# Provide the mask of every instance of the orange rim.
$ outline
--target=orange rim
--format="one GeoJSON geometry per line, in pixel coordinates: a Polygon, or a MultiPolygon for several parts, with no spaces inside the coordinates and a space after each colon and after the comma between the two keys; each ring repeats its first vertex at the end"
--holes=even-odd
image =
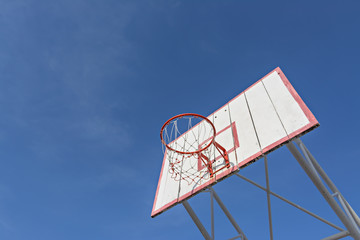
{"type": "MultiPolygon", "coordinates": [[[[207,118],[201,115],[193,113],[183,113],[185,114],[180,114],[173,117],[166,121],[162,127],[160,133],[160,137],[162,142],[166,147],[168,149],[172,151],[176,152],[180,154],[185,154],[192,155],[197,154],[207,149],[215,141],[216,131],[215,127],[211,121],[207,118]],[[200,149],[196,151],[191,152],[187,152],[181,151],[174,149],[168,145],[165,141],[163,137],[163,132],[167,125],[169,125],[169,123],[175,119],[179,119],[186,116],[192,116],[196,118],[200,118],[204,120],[208,123],[209,123],[213,130],[213,134],[212,139],[207,145],[200,149]]],[[[186,133],[186,132],[182,134],[177,138],[177,139],[186,133]]],[[[187,130],[187,131],[188,132],[190,129],[187,130]]],[[[176,139],[172,141],[172,142],[176,140],[176,139]]],[[[196,126],[195,124],[194,128],[196,126]]],[[[170,141],[169,145],[171,143],[170,141]]]]}

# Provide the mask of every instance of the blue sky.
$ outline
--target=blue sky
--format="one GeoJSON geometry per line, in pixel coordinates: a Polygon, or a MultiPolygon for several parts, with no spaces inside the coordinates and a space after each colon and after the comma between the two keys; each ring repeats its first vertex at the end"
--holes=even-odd
{"type": "MultiPolygon", "coordinates": [[[[356,211],[360,212],[360,195],[358,191],[358,170],[359,98],[360,14],[358,1],[189,1],[161,0],[157,1],[75,0],[54,1],[42,0],[0,0],[0,238],[9,240],[106,239],[200,239],[201,235],[181,204],[151,220],[150,215],[162,161],[162,153],[159,132],[162,125],[171,116],[185,112],[195,112],[206,116],[279,65],[320,123],[320,127],[302,138],[305,143],[356,211]]],[[[335,223],[341,225],[331,210],[291,156],[286,147],[269,154],[271,189],[335,223]]],[[[215,189],[250,239],[268,239],[266,203],[266,194],[233,176],[216,185],[215,189]]],[[[274,239],[319,239],[333,234],[337,231],[273,198],[274,239]]],[[[209,226],[209,195],[204,192],[189,201],[205,224],[209,226]]],[[[216,208],[216,239],[234,236],[235,232],[220,211],[216,208]]],[[[264,185],[263,160],[242,170],[242,173],[264,185]]]]}

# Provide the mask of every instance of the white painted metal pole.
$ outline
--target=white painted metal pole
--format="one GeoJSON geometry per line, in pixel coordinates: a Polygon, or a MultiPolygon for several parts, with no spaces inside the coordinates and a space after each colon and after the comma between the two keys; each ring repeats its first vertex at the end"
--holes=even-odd
{"type": "Polygon", "coordinates": [[[238,236],[233,237],[227,240],[238,240],[238,239],[242,240],[242,238],[243,240],[242,235],[238,235],[238,236]]]}
{"type": "Polygon", "coordinates": [[[268,210],[269,226],[270,236],[270,240],[273,240],[273,236],[272,219],[271,210],[270,193],[270,187],[269,180],[268,167],[267,156],[265,156],[264,159],[265,166],[266,184],[266,188],[267,200],[268,210]]]}
{"type": "Polygon", "coordinates": [[[345,211],[353,225],[354,225],[356,229],[357,227],[358,232],[360,232],[357,224],[353,216],[350,212],[343,199],[342,195],[338,193],[336,193],[336,194],[341,205],[345,211]]]}
{"type": "Polygon", "coordinates": [[[316,170],[320,175],[325,182],[334,193],[338,193],[340,203],[342,201],[343,206],[344,204],[343,208],[349,212],[351,216],[354,220],[359,228],[360,228],[360,219],[356,213],[352,208],[350,205],[342,195],[335,185],[328,176],[316,160],[302,141],[298,138],[299,139],[295,139],[295,141],[300,148],[307,153],[307,154],[309,158],[316,170]]]}
{"type": "Polygon", "coordinates": [[[352,208],[350,205],[342,195],[340,196],[342,197],[344,202],[345,202],[345,204],[353,217],[357,224],[360,229],[360,219],[356,213],[352,208]]]}
{"type": "Polygon", "coordinates": [[[303,157],[299,151],[292,142],[289,142],[286,146],[312,181],[319,191],[323,196],[333,210],[345,226],[350,233],[353,238],[357,240],[360,240],[360,234],[357,228],[352,224],[350,220],[342,210],[340,206],[338,205],[336,201],[331,195],[317,174],[309,165],[303,157]]]}
{"type": "Polygon", "coordinates": [[[205,239],[207,240],[211,240],[211,238],[210,236],[193,210],[187,201],[186,200],[182,202],[182,203],[188,213],[191,217],[194,222],[202,234],[205,239]]]}
{"type": "Polygon", "coordinates": [[[216,239],[215,238],[214,233],[214,206],[213,201],[214,197],[213,195],[213,191],[214,190],[210,189],[211,206],[211,234],[212,240],[216,239]]]}
{"type": "Polygon", "coordinates": [[[301,149],[303,148],[309,157],[310,160],[316,169],[316,170],[321,176],[324,180],[325,182],[334,193],[339,191],[335,185],[330,179],[325,172],[318,163],[311,153],[307,148],[300,138],[298,138],[294,140],[300,148],[301,149]]]}
{"type": "Polygon", "coordinates": [[[229,220],[239,234],[243,236],[243,240],[248,240],[247,238],[239,226],[226,207],[223,203],[220,198],[217,194],[214,189],[210,187],[210,188],[213,192],[213,195],[218,204],[229,220]]]}
{"type": "MultiPolygon", "coordinates": [[[[270,194],[278,198],[300,210],[329,225],[340,231],[344,231],[345,230],[341,228],[332,223],[313,213],[297,204],[296,204],[285,198],[275,193],[270,191],[270,194]]],[[[265,188],[253,181],[237,173],[234,174],[246,181],[265,191],[266,191],[266,188],[265,188]]]]}
{"type": "Polygon", "coordinates": [[[347,231],[343,231],[343,232],[338,233],[328,237],[321,239],[324,240],[337,240],[345,237],[350,235],[351,234],[347,231]]]}

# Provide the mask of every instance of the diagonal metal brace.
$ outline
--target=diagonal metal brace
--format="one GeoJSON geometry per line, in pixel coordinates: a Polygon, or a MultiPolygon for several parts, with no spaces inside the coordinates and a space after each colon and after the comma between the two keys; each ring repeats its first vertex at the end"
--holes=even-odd
{"type": "Polygon", "coordinates": [[[247,238],[239,226],[226,207],[223,203],[220,198],[212,187],[209,187],[209,189],[213,192],[213,196],[222,210],[229,220],[233,226],[240,235],[242,235],[243,239],[244,240],[248,240],[247,238]]]}
{"type": "Polygon", "coordinates": [[[340,220],[345,226],[350,233],[353,238],[357,240],[360,240],[360,232],[357,225],[353,223],[353,219],[348,217],[332,196],[323,182],[320,178],[316,169],[314,171],[314,166],[308,163],[301,154],[299,150],[295,146],[292,142],[285,144],[289,150],[298,162],[308,176],[321,194],[328,203],[340,220]]]}
{"type": "MultiPolygon", "coordinates": [[[[294,203],[287,199],[271,191],[269,191],[270,194],[293,206],[294,207],[304,212],[321,221],[331,226],[340,231],[344,231],[344,229],[334,224],[319,216],[304,208],[299,205],[294,203]]],[[[235,173],[235,175],[261,189],[266,192],[266,188],[265,188],[253,181],[243,176],[238,173],[235,173]]]]}
{"type": "Polygon", "coordinates": [[[189,203],[186,200],[182,202],[183,205],[190,216],[202,234],[205,239],[206,240],[212,240],[212,239],[207,231],[191,207],[189,203]]]}
{"type": "Polygon", "coordinates": [[[321,239],[324,240],[337,240],[345,237],[350,235],[351,234],[347,231],[343,231],[341,232],[328,237],[321,239]]]}

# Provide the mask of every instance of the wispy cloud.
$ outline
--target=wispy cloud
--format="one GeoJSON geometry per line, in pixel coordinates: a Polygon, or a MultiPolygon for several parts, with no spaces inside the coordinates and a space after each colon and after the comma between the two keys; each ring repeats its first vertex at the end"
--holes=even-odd
{"type": "Polygon", "coordinates": [[[38,152],[39,157],[59,156],[72,143],[71,139],[87,144],[100,147],[123,149],[131,143],[131,138],[128,132],[129,121],[121,117],[130,106],[127,100],[129,76],[133,74],[128,62],[137,56],[136,50],[126,36],[125,31],[136,11],[136,3],[115,1],[110,4],[82,1],[43,2],[39,4],[29,1],[4,1],[0,5],[2,33],[7,38],[0,38],[0,48],[6,48],[0,57],[0,70],[2,77],[0,92],[0,110],[3,116],[0,124],[4,127],[0,131],[0,141],[8,141],[9,136],[19,131],[19,137],[30,138],[27,143],[30,148],[38,152]]]}
{"type": "Polygon", "coordinates": [[[3,219],[0,218],[0,226],[4,229],[12,231],[14,231],[14,227],[12,226],[3,219]]]}
{"type": "Polygon", "coordinates": [[[60,191],[65,191],[66,193],[70,189],[74,190],[77,192],[96,192],[101,191],[106,188],[114,188],[122,189],[127,186],[136,186],[140,184],[139,175],[140,174],[138,170],[134,168],[124,165],[120,164],[116,165],[110,165],[102,166],[100,170],[88,176],[77,176],[76,179],[71,179],[71,184],[67,182],[63,182],[56,188],[60,191]]]}
{"type": "Polygon", "coordinates": [[[72,124],[71,128],[76,135],[77,133],[79,137],[87,142],[102,145],[100,146],[122,149],[126,148],[132,141],[130,134],[128,132],[128,124],[123,122],[120,120],[97,116],[92,116],[94,117],[85,118],[78,121],[72,124]]]}
{"type": "Polygon", "coordinates": [[[101,174],[91,179],[90,179],[89,183],[96,188],[101,188],[105,187],[109,185],[116,185],[133,184],[131,185],[137,184],[137,178],[139,178],[139,172],[134,168],[122,165],[123,166],[113,166],[101,174]]]}
{"type": "MultiPolygon", "coordinates": [[[[4,185],[5,184],[0,184],[0,209],[4,209],[9,198],[13,197],[13,195],[11,191],[8,186],[4,185]]],[[[0,230],[1,228],[5,230],[12,231],[14,230],[14,226],[11,224],[9,222],[2,210],[0,212],[0,230]]]]}

